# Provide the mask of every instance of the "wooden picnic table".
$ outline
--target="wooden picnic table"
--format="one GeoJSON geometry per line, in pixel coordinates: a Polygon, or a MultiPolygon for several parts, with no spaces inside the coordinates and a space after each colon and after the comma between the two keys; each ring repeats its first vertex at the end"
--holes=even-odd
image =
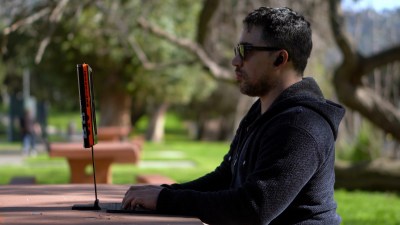
{"type": "MultiPolygon", "coordinates": [[[[204,225],[199,219],[195,218],[163,215],[147,215],[112,213],[107,213],[104,207],[98,211],[85,211],[71,210],[71,207],[76,204],[92,204],[95,198],[94,195],[93,185],[85,184],[69,184],[65,185],[0,185],[0,224],[17,225],[68,225],[72,224],[77,225],[86,225],[90,224],[103,225],[124,224],[147,225],[161,225],[174,224],[197,225],[204,225]]],[[[117,203],[121,201],[129,185],[109,185],[103,184],[98,186],[98,197],[101,208],[104,204],[111,203],[117,203]]]]}
{"type": "MultiPolygon", "coordinates": [[[[94,152],[96,175],[96,181],[99,183],[103,183],[112,184],[112,178],[111,165],[115,163],[120,163],[137,164],[139,161],[141,153],[141,149],[139,145],[133,142],[122,142],[117,141],[113,142],[100,142],[94,146],[94,152]]],[[[71,175],[70,179],[70,183],[93,183],[93,174],[86,174],[86,169],[89,165],[92,169],[92,157],[90,148],[84,148],[82,143],[50,143],[50,157],[62,157],[67,159],[71,175]]]]}

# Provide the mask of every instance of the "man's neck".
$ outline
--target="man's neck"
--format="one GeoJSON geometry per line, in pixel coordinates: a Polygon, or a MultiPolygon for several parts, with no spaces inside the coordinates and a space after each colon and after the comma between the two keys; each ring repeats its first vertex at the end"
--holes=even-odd
{"type": "Polygon", "coordinates": [[[297,75],[290,74],[290,75],[287,74],[286,78],[281,80],[281,82],[272,90],[265,95],[261,96],[258,97],[260,97],[261,105],[261,114],[265,113],[278,96],[286,89],[292,85],[302,80],[302,77],[297,75]]]}

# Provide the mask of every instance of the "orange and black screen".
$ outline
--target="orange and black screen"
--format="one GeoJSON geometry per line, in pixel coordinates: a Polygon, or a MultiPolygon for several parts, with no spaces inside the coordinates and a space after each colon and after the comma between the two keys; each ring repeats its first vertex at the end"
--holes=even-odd
{"type": "Polygon", "coordinates": [[[92,75],[92,71],[91,67],[87,64],[78,64],[77,67],[78,83],[79,89],[80,103],[82,120],[83,138],[85,148],[89,148],[97,143],[97,134],[96,119],[94,99],[94,95],[92,75]]]}

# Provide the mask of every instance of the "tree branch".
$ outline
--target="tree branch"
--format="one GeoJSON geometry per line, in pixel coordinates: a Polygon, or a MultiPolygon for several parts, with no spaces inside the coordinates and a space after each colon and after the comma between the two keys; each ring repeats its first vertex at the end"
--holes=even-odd
{"type": "Polygon", "coordinates": [[[51,38],[55,30],[56,24],[61,20],[63,12],[69,0],[63,0],[57,3],[57,5],[52,12],[49,18],[50,26],[50,28],[48,32],[46,37],[42,40],[39,46],[37,53],[35,57],[35,63],[38,64],[40,63],[44,53],[47,47],[51,40],[51,38]]]}
{"type": "Polygon", "coordinates": [[[218,79],[232,81],[232,72],[216,64],[198,44],[188,39],[179,38],[173,35],[166,32],[158,27],[154,26],[149,23],[143,18],[139,18],[138,21],[139,26],[148,31],[161,38],[163,38],[174,44],[183,48],[194,54],[200,61],[204,66],[208,68],[213,76],[218,79]]]}
{"type": "Polygon", "coordinates": [[[400,140],[400,111],[391,103],[375,93],[372,89],[365,87],[360,86],[355,88],[352,96],[353,100],[348,102],[348,106],[355,109],[363,115],[367,117],[370,121],[382,128],[385,131],[392,134],[397,140],[400,140]]]}
{"type": "Polygon", "coordinates": [[[119,15],[118,10],[120,6],[118,1],[114,1],[112,5],[111,9],[99,3],[98,1],[97,6],[105,15],[109,15],[109,22],[113,24],[119,32],[114,32],[120,39],[122,44],[128,48],[132,49],[134,53],[138,58],[142,65],[146,70],[162,70],[166,68],[173,67],[179,65],[185,64],[185,65],[194,63],[194,60],[180,60],[163,63],[157,63],[151,62],[148,58],[146,54],[137,42],[134,36],[130,35],[127,23],[124,22],[119,15]]]}
{"type": "Polygon", "coordinates": [[[343,55],[343,62],[335,69],[334,78],[334,85],[339,98],[345,105],[357,111],[383,130],[393,135],[395,139],[400,140],[400,111],[392,104],[380,96],[371,89],[363,85],[361,81],[362,76],[367,74],[376,68],[399,59],[400,46],[379,53],[367,58],[362,57],[357,50],[354,50],[341,28],[343,17],[338,11],[339,0],[329,0],[329,7],[330,21],[334,37],[343,55]]]}
{"type": "Polygon", "coordinates": [[[9,27],[4,28],[2,33],[3,33],[4,38],[1,45],[1,54],[6,54],[7,52],[8,35],[13,32],[17,30],[19,28],[25,25],[28,25],[33,23],[39,19],[46,15],[50,12],[50,8],[46,7],[35,13],[10,25],[9,27]]]}
{"type": "Polygon", "coordinates": [[[363,73],[366,74],[373,71],[373,70],[377,68],[393,62],[396,61],[400,61],[400,45],[388,49],[380,52],[364,59],[363,63],[364,67],[363,69],[363,73]]]}
{"type": "Polygon", "coordinates": [[[42,17],[46,15],[50,12],[50,8],[46,7],[35,13],[23,19],[19,20],[3,30],[3,35],[8,35],[13,32],[15,31],[22,26],[31,24],[36,21],[42,17]]]}
{"type": "Polygon", "coordinates": [[[343,63],[347,63],[356,64],[356,63],[359,59],[357,52],[351,44],[350,40],[349,40],[345,34],[345,33],[342,28],[343,26],[343,19],[344,21],[343,15],[340,9],[340,0],[329,0],[329,17],[332,30],[333,35],[334,33],[334,38],[343,55],[343,63]]]}

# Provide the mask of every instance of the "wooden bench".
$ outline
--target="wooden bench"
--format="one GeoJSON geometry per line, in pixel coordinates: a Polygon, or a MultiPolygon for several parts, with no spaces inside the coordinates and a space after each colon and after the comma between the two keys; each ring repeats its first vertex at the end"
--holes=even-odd
{"type": "MultiPolygon", "coordinates": [[[[133,142],[100,142],[94,146],[94,152],[96,175],[96,182],[111,184],[112,180],[111,164],[116,163],[120,163],[137,164],[140,158],[141,152],[140,145],[133,142]]],[[[92,156],[90,148],[84,148],[82,143],[50,143],[50,157],[65,157],[68,162],[70,170],[70,183],[93,183],[93,175],[85,172],[86,169],[89,165],[92,169],[92,156]]]]}
{"type": "Polygon", "coordinates": [[[141,184],[153,184],[157,185],[164,184],[172,184],[177,182],[168,177],[158,174],[141,174],[136,176],[136,183],[141,184]]]}

